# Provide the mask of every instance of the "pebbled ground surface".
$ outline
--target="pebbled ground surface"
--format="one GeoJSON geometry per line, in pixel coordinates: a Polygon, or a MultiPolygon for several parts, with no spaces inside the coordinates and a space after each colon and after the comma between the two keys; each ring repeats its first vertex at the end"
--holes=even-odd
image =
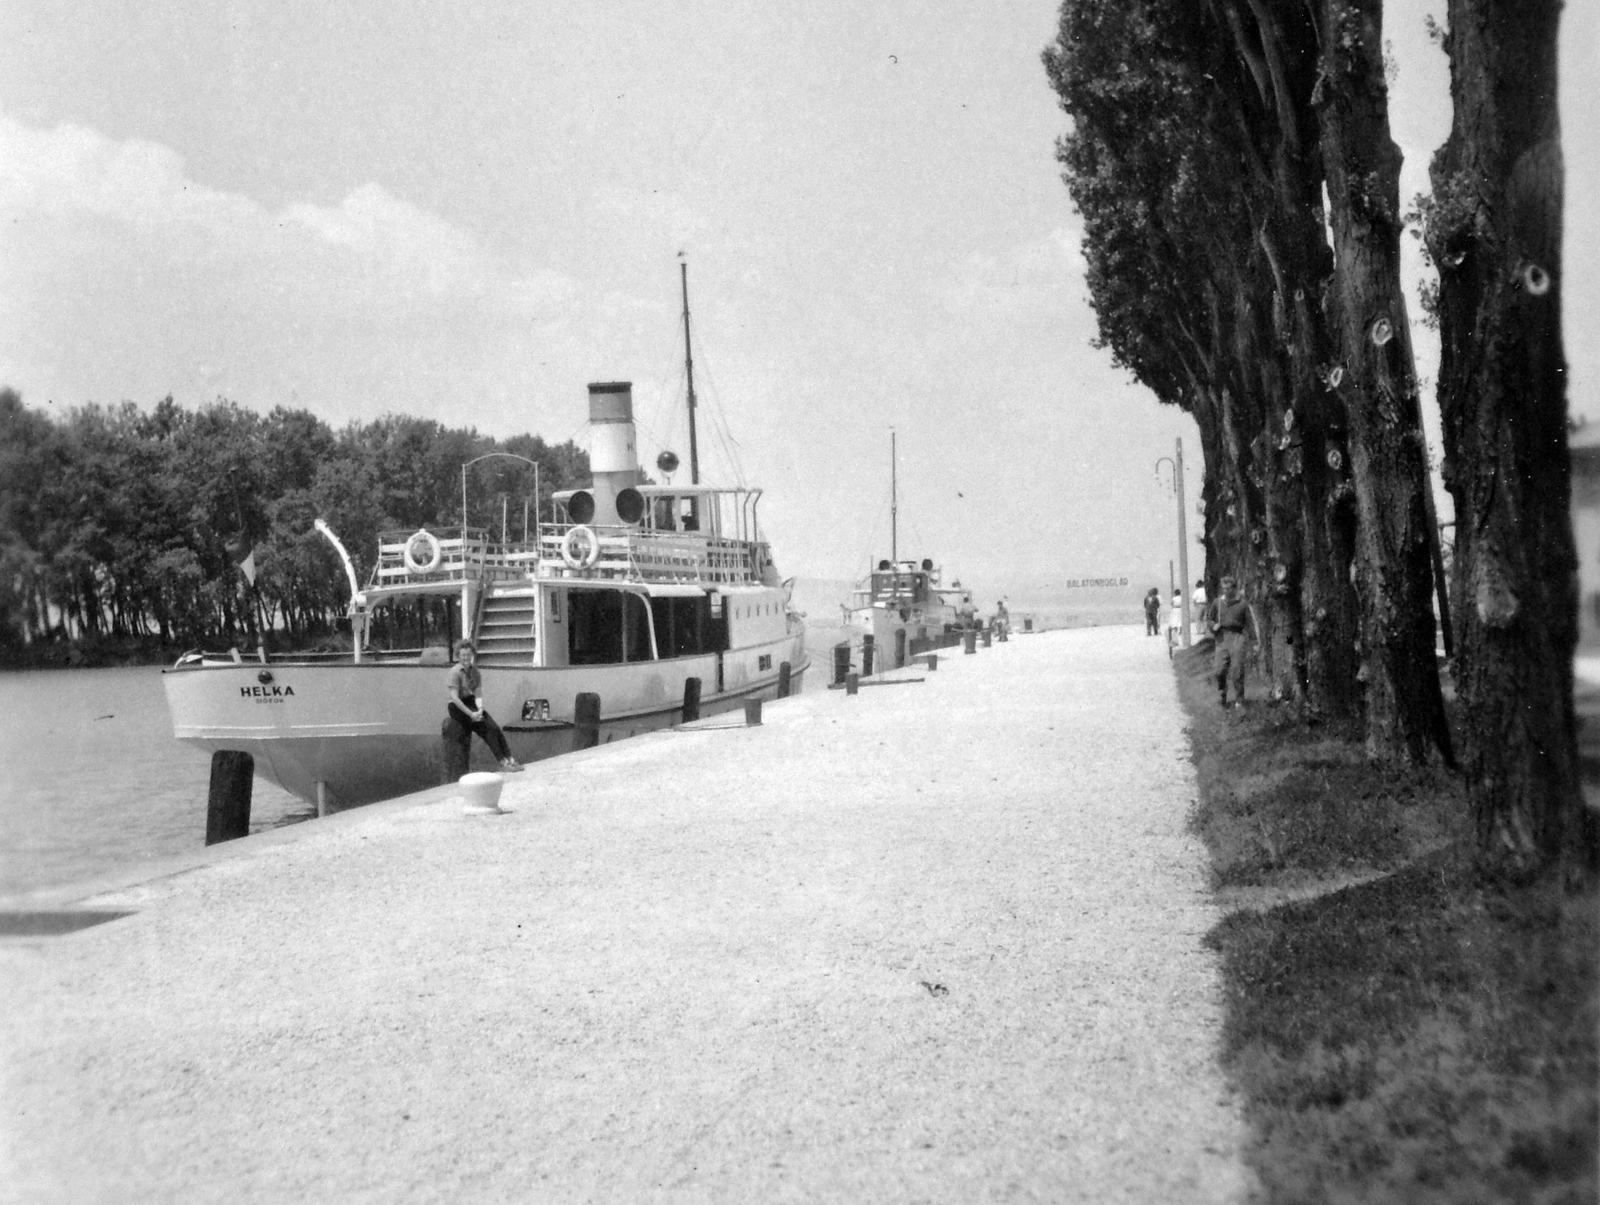
{"type": "Polygon", "coordinates": [[[1244,1130],[1214,1061],[1219,1014],[1215,961],[1199,941],[1218,916],[1205,890],[1203,851],[1183,826],[1196,789],[1165,643],[1118,627],[1023,635],[970,656],[944,649],[936,671],[901,671],[853,696],[825,689],[820,661],[801,696],[768,704],[759,728],[725,716],[536,765],[505,782],[506,815],[470,816],[446,789],[219,846],[186,869],[79,901],[134,914],[65,935],[0,939],[0,1199],[34,1203],[171,1201],[1196,1202],[1250,1200],[1254,1187],[1237,1154],[1244,1130]]]}

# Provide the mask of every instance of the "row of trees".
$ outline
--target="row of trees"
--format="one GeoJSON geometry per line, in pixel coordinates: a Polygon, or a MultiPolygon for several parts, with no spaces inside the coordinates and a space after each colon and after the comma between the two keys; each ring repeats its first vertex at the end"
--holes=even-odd
{"type": "Polygon", "coordinates": [[[1454,126],[1432,165],[1433,194],[1408,216],[1399,197],[1400,154],[1390,135],[1381,0],[1062,0],[1058,40],[1044,52],[1045,69],[1073,128],[1057,145],[1065,181],[1084,220],[1088,282],[1104,346],[1149,389],[1197,419],[1205,460],[1205,540],[1211,573],[1231,572],[1245,582],[1266,628],[1265,667],[1278,694],[1321,716],[1362,718],[1369,755],[1392,762],[1459,761],[1466,771],[1486,861],[1517,875],[1595,856],[1595,833],[1581,802],[1571,693],[1577,610],[1560,318],[1561,161],[1554,98],[1558,0],[1449,0],[1449,27],[1434,30],[1451,62],[1454,126]],[[1438,396],[1444,421],[1444,476],[1458,516],[1448,585],[1440,552],[1400,266],[1400,237],[1413,218],[1440,276],[1430,307],[1444,342],[1438,396]],[[1465,748],[1453,749],[1435,658],[1435,598],[1451,639],[1465,748]]]}
{"type": "MultiPolygon", "coordinates": [[[[509,452],[536,462],[545,515],[551,491],[588,482],[588,456],[571,442],[553,447],[528,434],[502,441],[428,420],[395,415],[336,431],[307,411],[278,408],[264,417],[223,400],[191,412],[165,399],[153,408],[85,406],[54,418],[26,408],[15,390],[0,389],[0,658],[37,657],[40,645],[70,645],[106,639],[141,640],[186,647],[266,642],[299,646],[324,638],[341,622],[350,592],[338,555],[312,525],[319,516],[340,536],[363,578],[373,568],[379,531],[461,523],[461,466],[490,452],[509,452]]],[[[524,500],[533,496],[535,472],[517,460],[496,458],[470,469],[468,523],[498,530],[506,508],[513,531],[521,532],[524,500]]]]}

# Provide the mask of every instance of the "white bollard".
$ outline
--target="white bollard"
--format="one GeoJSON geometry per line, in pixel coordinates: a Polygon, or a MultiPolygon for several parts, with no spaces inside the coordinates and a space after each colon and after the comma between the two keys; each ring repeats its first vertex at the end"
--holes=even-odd
{"type": "Polygon", "coordinates": [[[499,814],[504,810],[499,807],[499,800],[504,783],[504,776],[498,773],[477,772],[464,775],[458,784],[465,814],[499,814]]]}

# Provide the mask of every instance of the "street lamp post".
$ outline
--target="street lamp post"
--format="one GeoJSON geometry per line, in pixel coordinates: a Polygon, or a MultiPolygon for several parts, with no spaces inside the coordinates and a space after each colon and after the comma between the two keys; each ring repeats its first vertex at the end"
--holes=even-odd
{"type": "Polygon", "coordinates": [[[1191,647],[1191,599],[1188,587],[1187,543],[1184,495],[1182,442],[1180,437],[1176,442],[1175,458],[1162,456],[1156,462],[1156,471],[1159,478],[1159,467],[1163,460],[1172,464],[1174,485],[1177,505],[1178,535],[1178,566],[1179,580],[1185,584],[1180,593],[1183,619],[1182,630],[1182,647],[1191,647]]]}

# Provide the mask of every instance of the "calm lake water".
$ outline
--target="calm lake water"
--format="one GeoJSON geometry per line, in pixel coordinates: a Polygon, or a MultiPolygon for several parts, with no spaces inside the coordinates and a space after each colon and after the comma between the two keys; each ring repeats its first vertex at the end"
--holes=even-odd
{"type": "MultiPolygon", "coordinates": [[[[174,740],[158,667],[0,673],[0,871],[0,895],[60,885],[204,847],[210,754],[174,740]]],[[[311,814],[305,803],[257,777],[253,793],[252,832],[311,814]]]]}

